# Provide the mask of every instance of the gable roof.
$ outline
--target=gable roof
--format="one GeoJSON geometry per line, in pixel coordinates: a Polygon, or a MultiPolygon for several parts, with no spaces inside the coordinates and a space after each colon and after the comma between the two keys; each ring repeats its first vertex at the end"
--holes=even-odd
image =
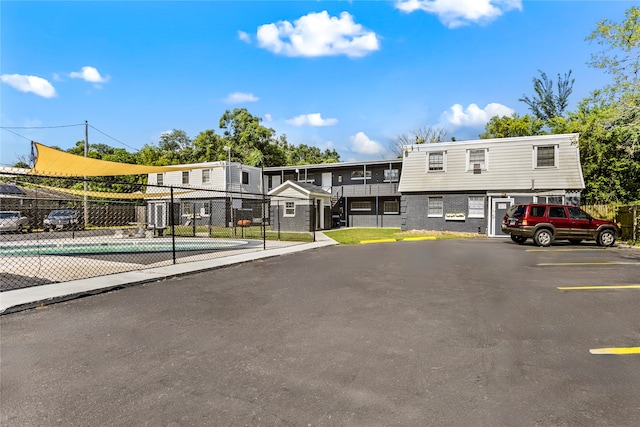
{"type": "Polygon", "coordinates": [[[309,183],[288,180],[282,184],[274,188],[268,192],[268,195],[273,196],[277,196],[288,190],[292,190],[309,198],[315,197],[316,198],[330,198],[331,194],[320,187],[309,183]]]}
{"type": "Polygon", "coordinates": [[[578,134],[550,135],[449,142],[431,144],[411,145],[404,147],[403,167],[398,190],[402,193],[419,192],[471,191],[514,191],[581,190],[585,187],[580,162],[580,158],[577,141],[578,134]],[[536,168],[534,158],[537,147],[551,146],[556,147],[555,167],[536,168]],[[485,150],[485,167],[477,175],[469,166],[469,150],[485,150]],[[428,171],[429,153],[442,152],[444,170],[428,171]]]}

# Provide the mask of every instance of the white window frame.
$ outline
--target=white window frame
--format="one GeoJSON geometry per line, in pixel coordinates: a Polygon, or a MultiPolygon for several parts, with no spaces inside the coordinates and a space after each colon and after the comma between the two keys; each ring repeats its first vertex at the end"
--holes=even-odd
{"type": "Polygon", "coordinates": [[[295,217],[295,202],[285,202],[285,207],[283,215],[283,217],[295,217]]]}
{"type": "Polygon", "coordinates": [[[466,152],[466,164],[467,166],[466,170],[467,172],[472,171],[470,172],[474,171],[474,164],[471,163],[471,152],[478,151],[483,151],[484,153],[484,167],[480,166],[482,167],[479,169],[485,171],[489,169],[489,152],[488,148],[485,148],[481,149],[467,149],[466,152]]]}
{"type": "Polygon", "coordinates": [[[545,169],[558,168],[559,158],[559,145],[555,144],[548,144],[542,145],[533,146],[533,169],[545,169]],[[538,166],[538,148],[548,148],[553,146],[554,150],[554,164],[551,166],[538,166]]]}
{"type": "Polygon", "coordinates": [[[209,169],[203,169],[202,172],[202,184],[207,184],[211,183],[211,170],[209,169]]]}
{"type": "Polygon", "coordinates": [[[371,212],[372,210],[372,202],[369,200],[365,200],[363,201],[351,201],[350,209],[351,211],[366,212],[371,212]],[[368,207],[363,206],[368,203],[368,207]],[[360,207],[356,206],[360,205],[360,207]]]}
{"type": "Polygon", "coordinates": [[[428,217],[443,217],[444,215],[444,208],[443,197],[439,196],[437,197],[428,197],[427,204],[427,209],[428,217]],[[435,201],[439,200],[441,205],[440,208],[440,212],[436,211],[432,212],[431,203],[432,200],[435,201]]]}
{"type": "Polygon", "coordinates": [[[249,185],[250,183],[250,179],[249,172],[247,171],[241,171],[241,179],[242,185],[249,185]],[[245,176],[246,178],[246,183],[245,180],[245,176]]]}
{"type": "Polygon", "coordinates": [[[426,158],[426,169],[427,173],[443,173],[447,171],[447,152],[443,150],[444,151],[438,151],[428,152],[426,158]],[[430,159],[431,155],[435,155],[436,154],[441,154],[442,156],[442,169],[430,169],[430,159]]]}
{"type": "Polygon", "coordinates": [[[352,181],[357,180],[370,180],[372,176],[371,174],[371,170],[366,170],[366,174],[364,170],[353,170],[355,171],[351,171],[351,179],[352,181]],[[354,177],[354,173],[359,173],[362,172],[364,176],[360,177],[354,177]]]}
{"type": "Polygon", "coordinates": [[[156,175],[156,181],[157,185],[164,185],[164,175],[163,173],[159,173],[157,174],[156,175]]]}
{"type": "Polygon", "coordinates": [[[385,200],[383,203],[383,214],[386,215],[395,214],[399,214],[399,201],[397,200],[385,200]],[[387,209],[387,204],[395,204],[394,209],[387,209]]]}
{"type": "Polygon", "coordinates": [[[189,171],[182,171],[182,184],[189,184],[190,178],[190,176],[189,171]]]}
{"type": "Polygon", "coordinates": [[[399,182],[399,175],[400,177],[399,169],[384,169],[383,178],[383,182],[399,182]]]}
{"type": "Polygon", "coordinates": [[[485,218],[485,196],[468,196],[468,218],[485,218]],[[472,204],[478,203],[481,202],[481,213],[480,211],[479,206],[472,206],[472,204]],[[471,203],[473,199],[474,203],[471,203]]]}

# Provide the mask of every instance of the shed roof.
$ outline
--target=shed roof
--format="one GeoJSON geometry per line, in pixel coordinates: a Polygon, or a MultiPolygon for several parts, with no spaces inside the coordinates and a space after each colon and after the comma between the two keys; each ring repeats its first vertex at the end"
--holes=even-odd
{"type": "Polygon", "coordinates": [[[309,183],[288,180],[268,192],[268,195],[272,196],[276,196],[280,195],[285,191],[290,189],[296,192],[309,198],[330,198],[331,194],[320,187],[309,183]]]}

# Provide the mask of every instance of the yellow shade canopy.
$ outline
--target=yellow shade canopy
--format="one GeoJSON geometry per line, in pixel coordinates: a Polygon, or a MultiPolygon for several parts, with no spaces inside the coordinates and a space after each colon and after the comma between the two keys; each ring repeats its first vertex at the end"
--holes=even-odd
{"type": "Polygon", "coordinates": [[[39,143],[33,142],[37,152],[36,163],[29,173],[34,175],[53,176],[78,177],[113,176],[134,175],[142,175],[146,174],[190,170],[201,168],[197,166],[150,166],[112,162],[75,155],[51,148],[39,143]]]}

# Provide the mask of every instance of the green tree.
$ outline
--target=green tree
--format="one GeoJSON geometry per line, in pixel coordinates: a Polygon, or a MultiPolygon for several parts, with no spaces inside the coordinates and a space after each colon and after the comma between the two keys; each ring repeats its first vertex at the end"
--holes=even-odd
{"type": "Polygon", "coordinates": [[[325,149],[324,151],[317,147],[304,144],[302,144],[295,146],[289,146],[287,153],[287,165],[304,165],[311,164],[334,163],[339,162],[339,154],[334,150],[325,149]]]}
{"type": "Polygon", "coordinates": [[[575,112],[569,112],[568,117],[556,118],[549,123],[553,133],[577,133],[582,169],[585,182],[585,189],[582,194],[583,201],[588,204],[604,204],[617,202],[622,203],[640,199],[640,153],[637,149],[640,136],[637,127],[624,126],[618,106],[611,103],[597,91],[593,96],[580,102],[575,112]]]}
{"type": "Polygon", "coordinates": [[[589,63],[592,67],[602,69],[613,75],[613,84],[607,88],[616,92],[638,91],[638,74],[640,70],[640,10],[636,5],[625,11],[625,19],[620,23],[609,20],[603,20],[596,24],[596,28],[585,40],[595,42],[601,46],[601,50],[591,55],[591,59],[589,63]]]}
{"type": "Polygon", "coordinates": [[[486,125],[484,133],[479,135],[480,139],[498,138],[515,137],[539,135],[545,134],[543,128],[545,124],[543,121],[529,115],[519,116],[515,113],[511,116],[493,116],[486,125]]]}
{"type": "Polygon", "coordinates": [[[525,95],[518,100],[527,104],[531,112],[537,119],[545,122],[555,117],[563,115],[568,105],[568,98],[572,92],[575,79],[571,78],[572,71],[571,70],[563,76],[558,74],[557,88],[554,90],[553,80],[549,79],[544,72],[537,70],[541,73],[541,78],[533,77],[534,94],[531,98],[525,95]]]}

